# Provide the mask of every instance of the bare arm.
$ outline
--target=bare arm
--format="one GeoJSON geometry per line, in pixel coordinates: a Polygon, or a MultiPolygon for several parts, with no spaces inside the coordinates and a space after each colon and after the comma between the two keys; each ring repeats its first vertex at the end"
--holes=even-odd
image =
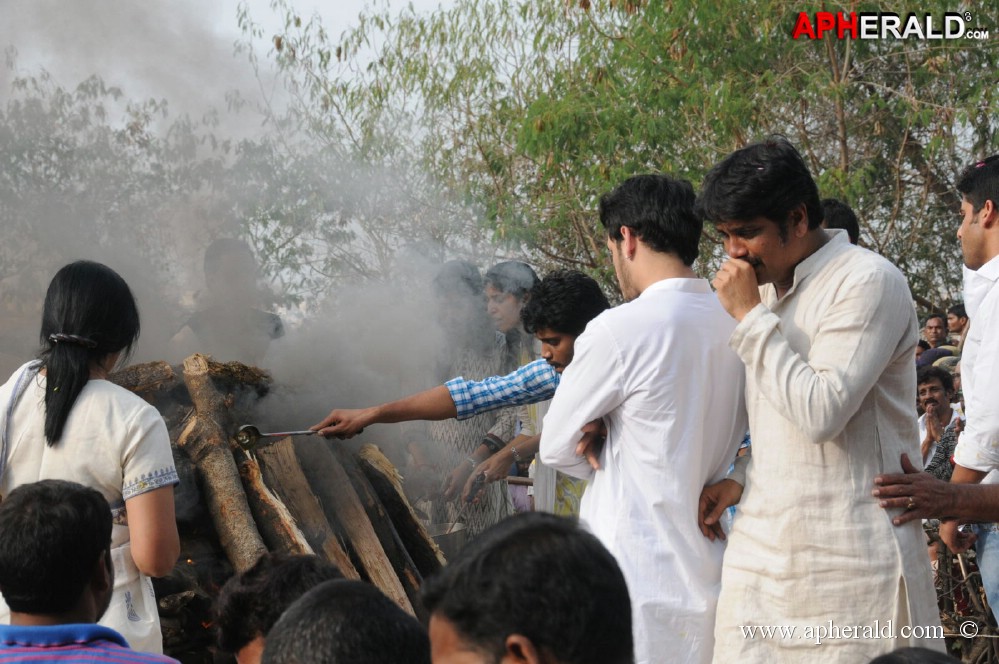
{"type": "Polygon", "coordinates": [[[148,576],[159,577],[166,575],[172,570],[180,554],[180,546],[174,508],[174,493],[172,485],[146,492],[128,499],[125,504],[130,534],[131,555],[138,569],[148,576]]]}
{"type": "Polygon", "coordinates": [[[448,389],[442,385],[394,401],[363,409],[334,409],[325,419],[309,428],[316,430],[325,437],[349,438],[362,431],[368,425],[379,423],[394,423],[418,420],[443,420],[456,417],[457,411],[448,389]]]}

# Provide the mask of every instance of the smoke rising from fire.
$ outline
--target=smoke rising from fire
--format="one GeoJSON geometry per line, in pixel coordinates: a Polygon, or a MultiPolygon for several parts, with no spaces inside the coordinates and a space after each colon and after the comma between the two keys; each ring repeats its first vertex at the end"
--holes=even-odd
{"type": "Polygon", "coordinates": [[[430,285],[437,267],[447,258],[470,257],[484,269],[503,252],[485,243],[471,212],[463,222],[445,221],[411,193],[427,185],[420,174],[345,162],[303,133],[281,136],[253,106],[279,97],[271,80],[261,83],[244,55],[233,55],[233,33],[217,30],[220,19],[212,5],[184,0],[169,4],[43,1],[4,4],[0,48],[10,48],[10,65],[0,70],[0,154],[6,155],[0,177],[0,375],[3,379],[36,352],[42,300],[47,282],[60,266],[79,257],[104,262],[123,274],[138,298],[144,329],[132,361],[179,360],[170,345],[204,295],[203,250],[214,238],[232,236],[247,238],[263,262],[261,307],[282,314],[286,334],[273,342],[261,365],[275,375],[276,387],[260,408],[262,424],[294,429],[315,422],[331,408],[367,405],[440,383],[439,360],[447,351],[430,285]],[[251,101],[237,112],[226,105],[233,91],[251,101]]]}

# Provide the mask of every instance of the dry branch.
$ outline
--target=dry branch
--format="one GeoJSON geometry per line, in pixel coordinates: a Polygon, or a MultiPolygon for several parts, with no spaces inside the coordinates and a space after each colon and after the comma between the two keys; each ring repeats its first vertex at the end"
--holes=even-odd
{"type": "Polygon", "coordinates": [[[301,529],[305,538],[316,553],[338,567],[346,578],[357,580],[360,576],[335,534],[295,454],[295,447],[291,438],[285,438],[255,452],[260,462],[265,483],[279,496],[301,529]]]}
{"type": "Polygon", "coordinates": [[[421,574],[426,577],[439,570],[446,562],[443,554],[413,510],[402,489],[402,479],[394,465],[388,460],[376,445],[366,444],[361,447],[359,454],[361,468],[388,512],[398,534],[421,574]]]}

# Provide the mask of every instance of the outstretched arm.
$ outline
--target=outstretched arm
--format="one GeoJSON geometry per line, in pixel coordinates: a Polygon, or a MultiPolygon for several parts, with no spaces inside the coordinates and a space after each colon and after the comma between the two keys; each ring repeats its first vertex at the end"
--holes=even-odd
{"type": "Polygon", "coordinates": [[[363,409],[335,409],[320,422],[309,428],[326,437],[349,438],[359,433],[367,426],[378,423],[394,423],[417,420],[442,420],[457,417],[457,409],[446,386],[438,386],[398,400],[363,409]]]}

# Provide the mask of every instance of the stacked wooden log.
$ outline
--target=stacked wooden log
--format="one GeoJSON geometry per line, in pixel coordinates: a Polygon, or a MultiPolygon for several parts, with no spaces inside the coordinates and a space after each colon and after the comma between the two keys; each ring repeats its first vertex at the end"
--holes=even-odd
{"type": "Polygon", "coordinates": [[[181,481],[177,497],[183,552],[173,575],[158,584],[166,652],[178,655],[204,649],[211,637],[211,601],[228,574],[250,568],[263,552],[314,553],[337,565],[346,578],[369,580],[407,612],[423,618],[418,594],[423,578],[440,568],[445,559],[405,499],[397,471],[375,446],[365,445],[356,456],[338,441],[329,442],[316,437],[283,439],[247,452],[233,438],[239,422],[252,421],[252,407],[269,389],[270,378],[260,370],[237,363],[219,363],[197,353],[185,360],[181,370],[160,362],[129,367],[112,376],[112,380],[144,397],[162,412],[170,430],[181,481]]]}

